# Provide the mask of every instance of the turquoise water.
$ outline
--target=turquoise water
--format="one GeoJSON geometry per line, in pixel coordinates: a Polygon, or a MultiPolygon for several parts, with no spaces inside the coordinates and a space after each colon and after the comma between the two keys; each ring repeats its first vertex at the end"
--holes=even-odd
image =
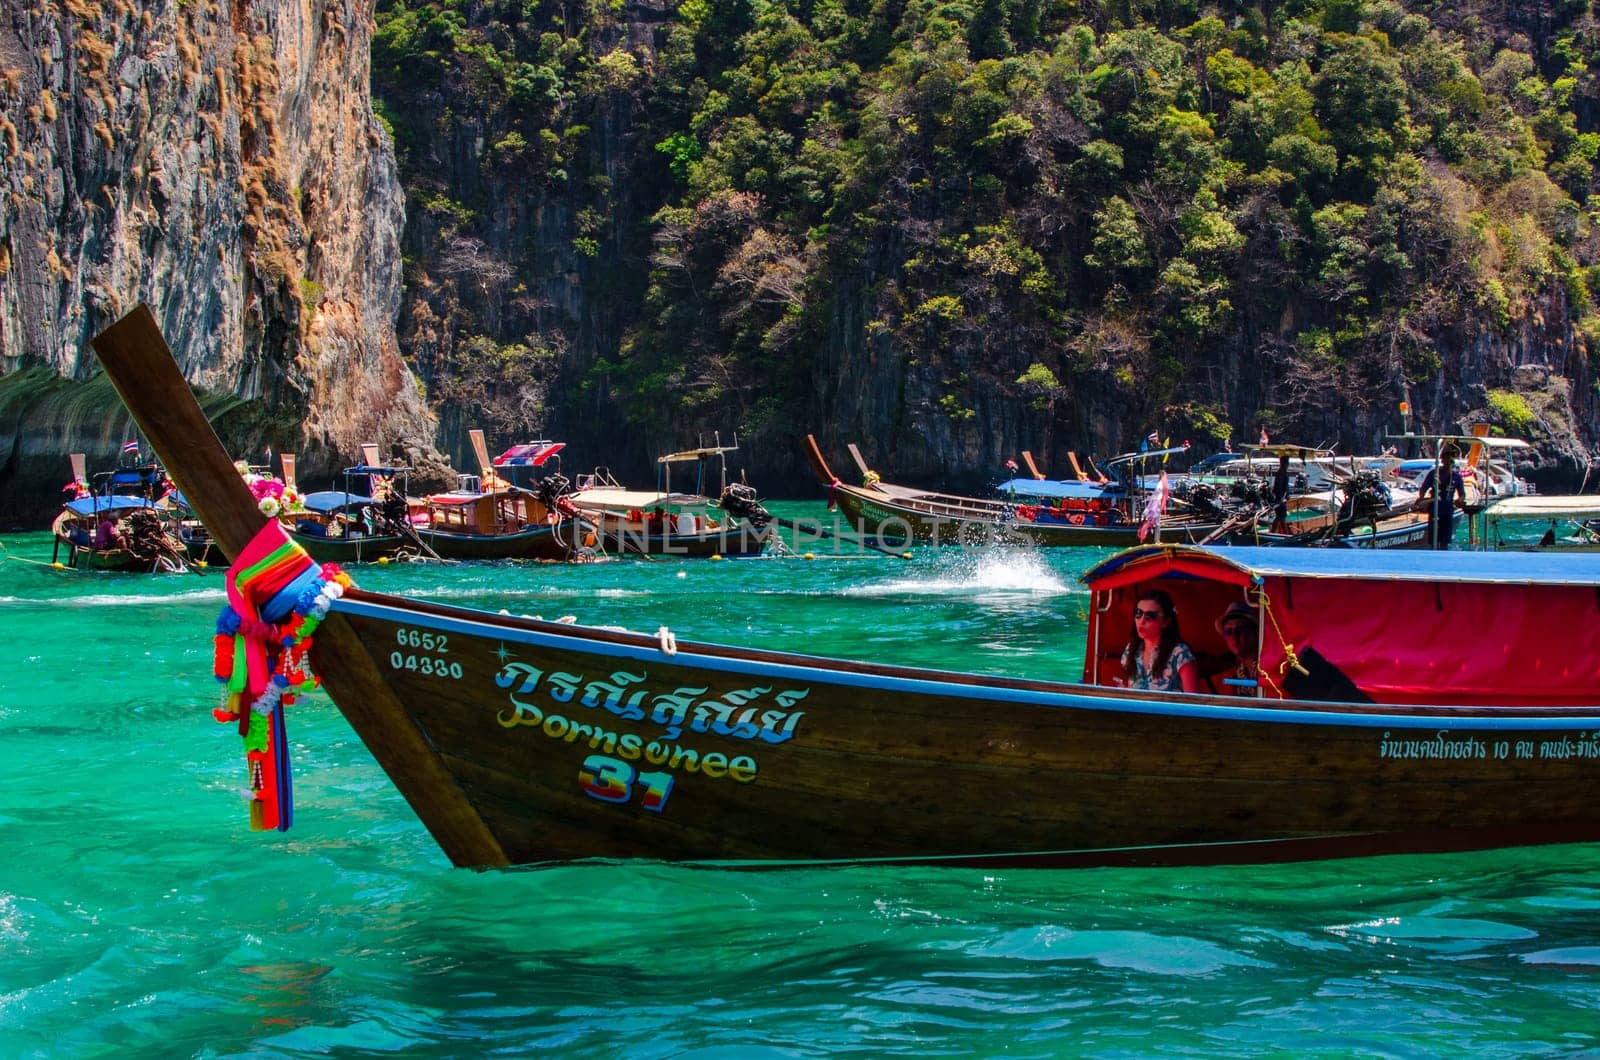
{"type": "MultiPolygon", "coordinates": [[[[1572,846],[1453,856],[1368,859],[1266,868],[1044,871],[851,869],[726,872],[632,863],[482,873],[452,869],[329,701],[318,694],[292,709],[297,826],[286,835],[250,833],[236,793],[244,778],[236,734],[211,720],[210,625],[222,600],[221,574],[152,576],[64,574],[19,559],[0,561],[0,619],[10,662],[0,673],[0,1056],[251,1055],[925,1056],[1564,1055],[1600,1050],[1600,846],[1572,846]]],[[[920,664],[1071,678],[1081,669],[1084,601],[1075,576],[1102,555],[1090,550],[999,554],[943,550],[891,558],[360,568],[361,585],[473,606],[652,630],[664,623],[682,637],[920,664]]],[[[49,559],[47,534],[0,538],[11,557],[49,559]]]]}

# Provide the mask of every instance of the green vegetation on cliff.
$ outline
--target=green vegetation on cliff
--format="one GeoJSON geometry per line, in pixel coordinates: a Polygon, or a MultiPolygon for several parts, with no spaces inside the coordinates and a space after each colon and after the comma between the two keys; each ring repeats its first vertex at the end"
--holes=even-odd
{"type": "MultiPolygon", "coordinates": [[[[980,452],[1054,436],[1079,445],[1127,441],[1155,420],[1198,439],[1271,405],[1273,425],[1327,437],[1379,423],[1408,385],[1437,396],[1439,415],[1476,408],[1519,420],[1509,362],[1465,370],[1439,354],[1520,336],[1563,344],[1562,373],[1585,380],[1600,333],[1600,37],[1590,4],[1565,0],[1499,6],[1312,0],[1284,3],[1078,3],[1071,0],[690,0],[662,9],[634,4],[380,0],[373,72],[413,198],[411,328],[447,345],[459,334],[568,352],[539,363],[569,402],[648,425],[740,424],[759,433],[841,419],[845,429],[908,432],[927,452],[980,452]],[[465,239],[495,248],[507,273],[471,292],[444,264],[465,239]],[[579,277],[586,312],[552,313],[550,294],[579,277]],[[542,218],[507,240],[506,211],[542,218]]],[[[466,340],[421,366],[425,375],[481,373],[466,340]]]]}

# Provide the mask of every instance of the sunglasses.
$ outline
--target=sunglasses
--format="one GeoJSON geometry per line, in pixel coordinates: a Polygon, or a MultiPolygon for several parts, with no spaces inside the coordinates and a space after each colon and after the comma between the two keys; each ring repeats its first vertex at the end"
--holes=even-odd
{"type": "Polygon", "coordinates": [[[1157,621],[1163,617],[1163,613],[1160,609],[1146,610],[1137,608],[1132,611],[1133,620],[1137,622],[1142,620],[1157,621]]]}
{"type": "Polygon", "coordinates": [[[1246,626],[1242,624],[1232,624],[1222,628],[1222,635],[1226,637],[1242,638],[1256,633],[1254,627],[1246,626]]]}

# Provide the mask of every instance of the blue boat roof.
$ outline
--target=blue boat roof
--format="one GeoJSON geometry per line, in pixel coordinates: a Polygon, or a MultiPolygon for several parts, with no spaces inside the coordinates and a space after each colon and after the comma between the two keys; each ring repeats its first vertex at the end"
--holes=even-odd
{"type": "MultiPolygon", "coordinates": [[[[1086,584],[1102,580],[1135,563],[1155,560],[1165,553],[1175,557],[1198,557],[1238,568],[1257,579],[1269,577],[1344,578],[1368,581],[1398,580],[1440,582],[1581,586],[1600,586],[1600,553],[1432,550],[1286,547],[1240,547],[1208,548],[1173,545],[1146,545],[1124,551],[1087,570],[1081,578],[1086,584]]],[[[1174,569],[1170,576],[1179,578],[1199,576],[1174,569]]]]}
{"type": "Polygon", "coordinates": [[[102,495],[75,499],[66,503],[65,507],[80,516],[88,516],[107,511],[113,512],[154,507],[153,503],[143,498],[118,495],[102,495]]]}
{"type": "Polygon", "coordinates": [[[316,491],[306,495],[302,499],[304,506],[310,510],[323,513],[336,511],[347,506],[358,506],[374,503],[371,497],[338,490],[316,491]]]}
{"type": "Polygon", "coordinates": [[[997,488],[1001,494],[1026,497],[1091,499],[1102,496],[1109,492],[1120,492],[1120,487],[1110,484],[1072,480],[1057,480],[1025,478],[1016,478],[1000,484],[997,488]]]}

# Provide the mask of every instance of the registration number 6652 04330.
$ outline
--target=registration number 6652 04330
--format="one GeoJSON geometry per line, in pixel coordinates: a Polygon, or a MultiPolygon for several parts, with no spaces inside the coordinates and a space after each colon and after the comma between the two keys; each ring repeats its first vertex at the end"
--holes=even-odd
{"type": "Polygon", "coordinates": [[[392,669],[457,680],[463,676],[463,669],[460,663],[443,657],[448,653],[448,635],[402,627],[396,632],[396,642],[401,650],[391,651],[390,660],[392,669]]]}

